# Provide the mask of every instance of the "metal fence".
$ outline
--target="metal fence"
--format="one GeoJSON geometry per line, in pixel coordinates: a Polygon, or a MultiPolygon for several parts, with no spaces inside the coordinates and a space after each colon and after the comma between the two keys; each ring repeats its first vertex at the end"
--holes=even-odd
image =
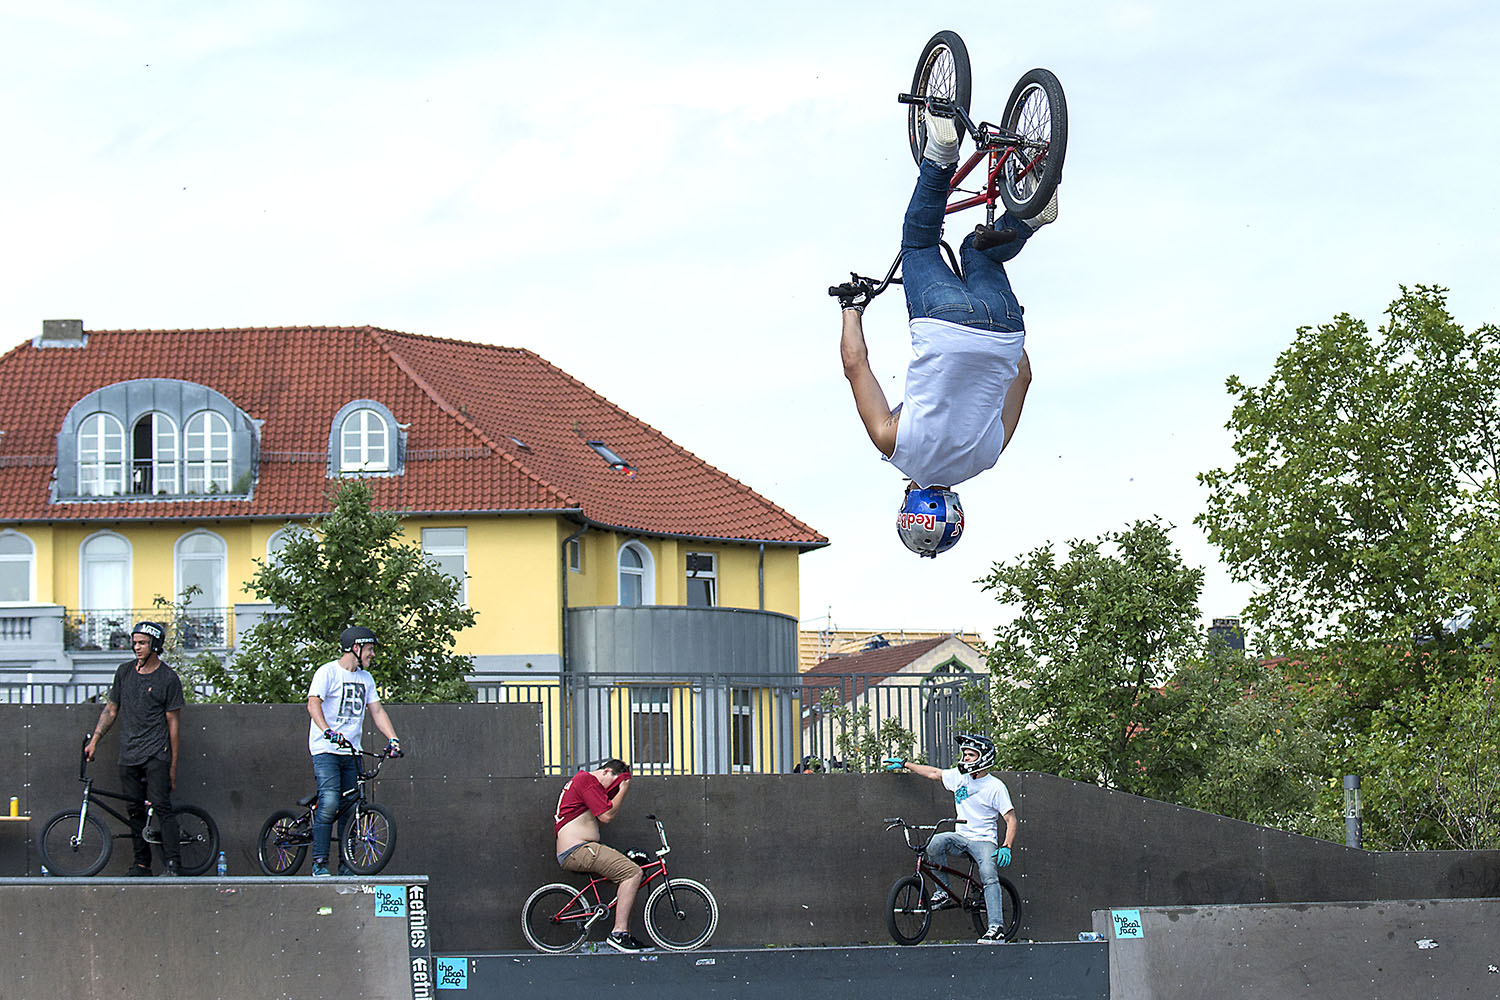
{"type": "Polygon", "coordinates": [[[185,650],[227,649],[231,639],[229,623],[232,618],[232,608],[192,608],[180,613],[173,613],[170,609],[158,607],[150,609],[67,609],[64,618],[64,648],[70,651],[117,650],[127,652],[131,649],[131,627],[142,620],[164,622],[169,630],[169,640],[185,650]]]}
{"type": "MultiPolygon", "coordinates": [[[[953,763],[952,735],[960,730],[972,692],[987,689],[987,675],[781,674],[554,674],[483,672],[469,675],[479,703],[535,704],[539,708],[542,762],[547,774],[567,774],[618,756],[641,774],[787,773],[803,765],[829,770],[870,770],[882,754],[893,748],[945,767],[953,763]],[[882,735],[907,745],[888,747],[882,735]]],[[[113,667],[108,672],[80,673],[55,670],[0,672],[0,703],[55,704],[100,700],[109,692],[113,667]]],[[[214,701],[212,688],[196,689],[196,701],[214,701]]]]}

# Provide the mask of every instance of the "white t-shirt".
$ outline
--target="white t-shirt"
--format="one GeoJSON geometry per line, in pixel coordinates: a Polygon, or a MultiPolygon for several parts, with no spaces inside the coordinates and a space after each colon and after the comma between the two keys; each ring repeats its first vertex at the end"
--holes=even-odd
{"type": "Polygon", "coordinates": [[[1006,441],[1001,412],[1005,397],[1017,374],[1025,342],[1025,331],[1007,332],[983,330],[929,318],[917,318],[909,322],[915,358],[908,367],[895,447],[889,461],[920,487],[941,486],[952,487],[994,466],[1006,441]]]}
{"type": "MultiPolygon", "coordinates": [[[[351,671],[345,669],[336,661],[329,661],[317,669],[309,686],[308,697],[320,697],[323,714],[329,726],[343,736],[356,747],[360,747],[366,705],[377,704],[379,700],[375,683],[370,673],[362,669],[351,671]]],[[[311,754],[348,753],[322,737],[322,732],[310,719],[309,726],[309,749],[311,754]]]]}
{"type": "Polygon", "coordinates": [[[976,779],[953,768],[941,771],[944,786],[954,792],[955,808],[958,819],[965,822],[958,825],[955,831],[970,840],[983,840],[999,845],[1003,841],[998,832],[998,818],[1014,808],[1007,786],[992,774],[986,773],[984,777],[976,779]]]}

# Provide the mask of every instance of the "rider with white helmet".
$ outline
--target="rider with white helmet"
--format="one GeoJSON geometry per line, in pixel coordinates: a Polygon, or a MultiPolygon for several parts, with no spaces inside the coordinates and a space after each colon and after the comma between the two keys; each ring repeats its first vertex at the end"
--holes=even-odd
{"type": "MultiPolygon", "coordinates": [[[[1016,814],[1008,789],[1002,780],[989,773],[997,761],[994,742],[983,735],[960,734],[954,738],[959,752],[956,768],[944,769],[887,756],[882,763],[884,771],[908,771],[942,783],[953,792],[959,830],[935,835],[926,848],[927,859],[941,865],[948,854],[967,853],[977,863],[983,887],[989,927],[979,939],[979,943],[1003,943],[1002,898],[998,869],[1009,865],[1018,826],[1016,814]],[[998,821],[1005,820],[1005,836],[1000,841],[998,821]]],[[[939,887],[931,899],[932,909],[940,909],[958,904],[939,887]]]]}

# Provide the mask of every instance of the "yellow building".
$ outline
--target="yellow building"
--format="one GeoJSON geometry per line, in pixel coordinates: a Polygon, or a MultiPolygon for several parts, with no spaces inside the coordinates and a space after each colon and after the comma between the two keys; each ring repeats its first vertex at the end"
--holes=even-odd
{"type": "MultiPolygon", "coordinates": [[[[201,592],[179,624],[187,648],[232,648],[235,634],[269,609],[243,590],[257,559],[272,558],[287,529],[326,511],[331,490],[341,476],[370,480],[377,506],[402,512],[410,538],[463,584],[478,622],[459,637],[459,652],[471,656],[481,697],[512,697],[501,687],[552,685],[586,674],[627,706],[620,721],[599,732],[587,715],[554,694],[558,760],[583,761],[640,747],[659,756],[662,769],[696,770],[733,756],[734,726],[754,737],[758,722],[732,722],[765,703],[764,686],[725,682],[724,711],[732,734],[706,742],[684,732],[640,737],[688,698],[711,715],[715,702],[663,677],[752,677],[796,673],[799,558],[827,538],[530,352],[360,327],[176,331],[85,331],[79,321],[48,321],[40,336],[0,357],[0,667],[47,671],[74,683],[119,659],[131,621],[164,613],[155,605],[194,585],[201,592]]],[[[796,749],[770,746],[753,751],[755,769],[796,749]]]]}

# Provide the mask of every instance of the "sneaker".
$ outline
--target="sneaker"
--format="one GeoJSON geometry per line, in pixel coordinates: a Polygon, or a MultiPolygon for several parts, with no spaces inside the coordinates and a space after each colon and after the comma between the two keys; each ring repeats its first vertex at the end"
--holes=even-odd
{"type": "Polygon", "coordinates": [[[608,945],[618,951],[628,953],[635,953],[653,950],[651,947],[641,942],[626,932],[611,932],[605,940],[608,945]]]}
{"type": "Polygon", "coordinates": [[[125,873],[126,877],[153,877],[153,871],[148,867],[137,864],[133,864],[125,873]]]}
{"type": "Polygon", "coordinates": [[[952,119],[935,116],[928,112],[924,112],[927,135],[923,153],[924,158],[942,166],[954,165],[958,159],[959,137],[956,125],[952,119]]]}
{"type": "Polygon", "coordinates": [[[312,865],[311,876],[317,878],[325,878],[332,876],[327,866],[326,862],[315,860],[312,865]]]}
{"type": "Polygon", "coordinates": [[[179,862],[169,860],[165,862],[164,868],[163,877],[172,878],[182,877],[179,862]]]}
{"type": "Polygon", "coordinates": [[[1033,217],[1023,221],[1033,230],[1037,230],[1042,226],[1056,221],[1058,214],[1058,193],[1055,189],[1048,203],[1040,213],[1033,217]]]}
{"type": "Polygon", "coordinates": [[[996,229],[982,224],[975,227],[973,244],[976,249],[982,251],[998,246],[1013,242],[1019,235],[1015,229],[1011,228],[996,229]]]}
{"type": "Polygon", "coordinates": [[[934,911],[943,910],[956,907],[958,904],[954,898],[941,888],[937,888],[933,893],[930,900],[930,910],[934,911]]]}
{"type": "Polygon", "coordinates": [[[358,874],[348,867],[346,863],[340,862],[338,869],[338,875],[341,877],[356,877],[358,874]]]}
{"type": "Polygon", "coordinates": [[[990,927],[984,934],[979,937],[977,943],[984,944],[1001,944],[1005,943],[1002,928],[998,927],[990,927]]]}

